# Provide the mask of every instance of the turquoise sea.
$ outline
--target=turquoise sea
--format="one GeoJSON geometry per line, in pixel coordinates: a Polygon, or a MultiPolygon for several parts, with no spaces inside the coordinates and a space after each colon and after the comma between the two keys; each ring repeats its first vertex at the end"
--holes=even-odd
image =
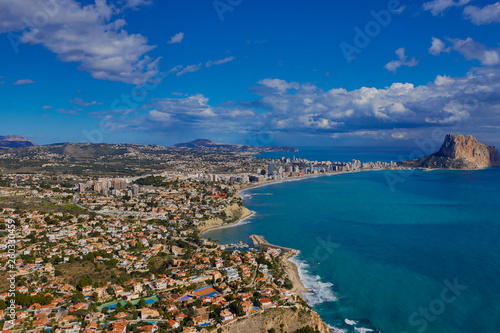
{"type": "Polygon", "coordinates": [[[249,189],[242,192],[244,204],[256,214],[237,226],[209,231],[203,236],[229,243],[241,240],[249,242],[249,234],[262,234],[269,242],[298,249],[300,253],[295,259],[306,287],[313,288],[315,293],[306,295],[307,300],[328,324],[348,332],[362,332],[373,330],[390,333],[416,332],[443,333],[479,333],[500,332],[500,167],[478,171],[406,171],[395,174],[388,171],[370,171],[278,183],[249,189]],[[390,186],[388,180],[398,179],[397,184],[390,186]]]}

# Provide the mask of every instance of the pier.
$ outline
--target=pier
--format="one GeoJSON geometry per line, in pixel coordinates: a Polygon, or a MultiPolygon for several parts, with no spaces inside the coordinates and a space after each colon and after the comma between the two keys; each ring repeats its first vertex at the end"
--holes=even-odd
{"type": "Polygon", "coordinates": [[[293,251],[296,252],[297,250],[290,248],[285,247],[271,244],[266,241],[262,236],[258,235],[251,235],[249,236],[253,243],[255,247],[266,247],[271,248],[280,249],[287,252],[293,251]]]}

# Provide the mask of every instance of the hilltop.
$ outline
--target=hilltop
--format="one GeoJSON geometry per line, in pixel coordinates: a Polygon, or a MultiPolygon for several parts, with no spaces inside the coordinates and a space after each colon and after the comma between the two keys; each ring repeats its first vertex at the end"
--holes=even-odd
{"type": "Polygon", "coordinates": [[[461,135],[447,134],[439,151],[431,155],[415,160],[399,162],[401,166],[420,168],[428,168],[433,169],[437,168],[446,169],[479,169],[491,167],[496,167],[500,166],[500,157],[496,147],[478,142],[476,138],[470,135],[461,135]]]}
{"type": "Polygon", "coordinates": [[[8,135],[6,136],[0,136],[0,147],[5,148],[13,148],[26,147],[37,146],[36,144],[29,140],[21,136],[15,135],[8,135]]]}
{"type": "Polygon", "coordinates": [[[217,143],[207,139],[197,139],[191,142],[183,143],[179,143],[172,146],[172,148],[190,149],[205,150],[213,150],[231,152],[260,153],[265,152],[296,152],[299,150],[297,148],[286,146],[262,146],[244,145],[240,145],[217,143]]]}

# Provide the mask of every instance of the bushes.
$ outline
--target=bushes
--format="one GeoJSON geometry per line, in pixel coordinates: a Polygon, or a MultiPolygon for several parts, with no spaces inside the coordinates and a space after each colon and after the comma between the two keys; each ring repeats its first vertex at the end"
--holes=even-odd
{"type": "Polygon", "coordinates": [[[316,331],[309,326],[305,326],[307,327],[304,327],[300,329],[295,331],[294,333],[321,333],[318,331],[316,331]]]}

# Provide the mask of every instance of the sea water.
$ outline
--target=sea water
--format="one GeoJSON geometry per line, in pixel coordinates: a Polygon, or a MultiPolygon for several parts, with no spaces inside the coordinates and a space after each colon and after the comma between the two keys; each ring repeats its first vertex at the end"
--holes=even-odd
{"type": "Polygon", "coordinates": [[[204,236],[219,240],[223,243],[233,243],[241,240],[249,242],[249,234],[261,234],[271,243],[298,249],[300,253],[293,260],[299,268],[302,281],[315,292],[305,295],[306,300],[321,316],[325,322],[346,332],[363,332],[377,329],[381,332],[478,333],[500,331],[500,167],[478,171],[370,171],[284,182],[249,189],[242,192],[244,204],[255,213],[245,224],[232,228],[208,231],[204,236]]]}

